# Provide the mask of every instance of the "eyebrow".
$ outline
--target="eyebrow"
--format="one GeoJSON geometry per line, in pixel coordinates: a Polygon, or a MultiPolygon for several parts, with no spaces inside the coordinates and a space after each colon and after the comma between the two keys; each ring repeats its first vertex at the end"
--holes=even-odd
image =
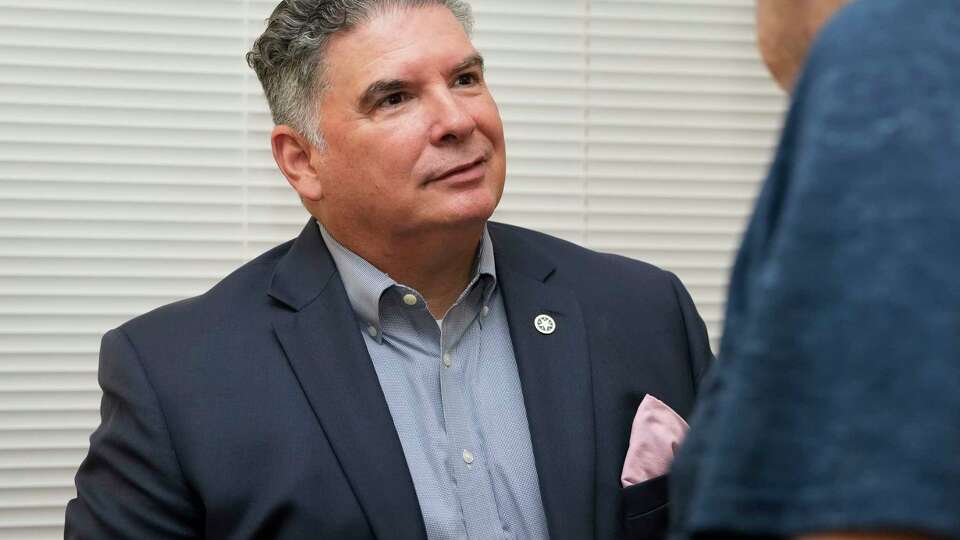
{"type": "MultiPolygon", "coordinates": [[[[379,80],[372,83],[365,89],[358,102],[360,110],[367,110],[373,107],[377,100],[382,96],[405,90],[409,87],[409,82],[399,79],[392,79],[388,80],[379,80]]],[[[466,58],[455,66],[450,71],[451,75],[457,73],[473,68],[479,68],[482,72],[484,69],[484,58],[478,53],[474,53],[466,58]]]]}
{"type": "Polygon", "coordinates": [[[399,79],[391,80],[379,80],[369,85],[362,95],[359,101],[359,108],[362,110],[367,110],[372,108],[380,96],[391,94],[405,89],[409,86],[407,82],[399,79]]]}
{"type": "Polygon", "coordinates": [[[451,70],[451,74],[460,72],[472,68],[479,68],[482,72],[484,69],[484,58],[478,53],[474,53],[466,58],[466,59],[451,70]]]}

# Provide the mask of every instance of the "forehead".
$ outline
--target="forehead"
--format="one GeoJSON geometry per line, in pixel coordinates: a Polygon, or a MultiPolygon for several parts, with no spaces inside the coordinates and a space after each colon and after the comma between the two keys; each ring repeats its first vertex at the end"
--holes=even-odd
{"type": "Polygon", "coordinates": [[[449,70],[476,52],[461,23],[445,6],[428,6],[416,8],[394,8],[375,15],[368,21],[350,30],[335,35],[328,44],[325,56],[326,80],[331,90],[364,87],[371,82],[380,79],[416,79],[449,70]]]}

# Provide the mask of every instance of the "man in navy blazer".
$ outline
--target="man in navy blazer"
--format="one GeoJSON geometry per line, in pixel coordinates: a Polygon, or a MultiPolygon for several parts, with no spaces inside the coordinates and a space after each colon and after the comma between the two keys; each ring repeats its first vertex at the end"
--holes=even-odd
{"type": "Polygon", "coordinates": [[[328,538],[332,539],[543,538],[660,538],[664,532],[668,504],[664,476],[623,489],[620,480],[634,416],[644,396],[654,395],[684,418],[691,412],[698,382],[712,359],[704,325],[683,286],[674,275],[638,261],[594,252],[542,234],[488,221],[501,196],[505,174],[505,145],[499,114],[483,80],[483,60],[469,41],[470,9],[460,1],[286,0],[277,7],[248,59],[262,81],[276,124],[271,140],[276,161],[312,216],[299,236],[246,264],[203,295],[160,308],[105,334],[101,350],[102,420],[76,478],[77,496],[67,507],[65,538],[328,538]],[[497,373],[496,384],[472,374],[497,373]]]}

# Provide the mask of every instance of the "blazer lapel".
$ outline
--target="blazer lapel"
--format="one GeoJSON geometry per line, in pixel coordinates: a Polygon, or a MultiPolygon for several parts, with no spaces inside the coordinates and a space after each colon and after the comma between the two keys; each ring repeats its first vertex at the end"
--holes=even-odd
{"type": "Polygon", "coordinates": [[[498,281],[501,285],[523,392],[543,502],[551,538],[555,540],[579,540],[594,537],[595,447],[591,374],[583,317],[577,299],[567,288],[549,283],[555,267],[533,246],[518,246],[491,224],[496,260],[498,281]],[[540,333],[533,322],[540,315],[549,315],[555,322],[555,330],[549,334],[540,333]]]}
{"type": "Polygon", "coordinates": [[[395,427],[363,339],[359,334],[350,304],[315,222],[311,219],[282,261],[278,265],[269,294],[290,308],[278,314],[274,322],[275,332],[306,396],[378,538],[427,538],[415,490],[395,427]]]}

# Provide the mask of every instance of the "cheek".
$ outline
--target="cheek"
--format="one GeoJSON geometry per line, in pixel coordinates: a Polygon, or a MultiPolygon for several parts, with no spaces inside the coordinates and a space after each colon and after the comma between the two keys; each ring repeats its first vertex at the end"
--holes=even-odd
{"type": "Polygon", "coordinates": [[[354,148],[359,149],[354,158],[358,161],[358,166],[364,168],[376,183],[391,183],[386,181],[392,178],[410,176],[423,147],[423,135],[416,126],[417,122],[412,121],[405,123],[399,123],[391,128],[377,130],[367,134],[361,139],[352,142],[354,148]]]}
{"type": "Polygon", "coordinates": [[[495,102],[490,98],[475,114],[478,125],[486,137],[498,148],[502,147],[504,143],[504,137],[502,120],[495,102]]]}
{"type": "Polygon", "coordinates": [[[408,150],[414,146],[400,133],[386,131],[382,133],[360,135],[355,133],[329,141],[333,155],[327,173],[337,178],[332,180],[344,196],[355,198],[366,197],[392,197],[397,195],[398,182],[409,176],[416,155],[408,150]]]}

